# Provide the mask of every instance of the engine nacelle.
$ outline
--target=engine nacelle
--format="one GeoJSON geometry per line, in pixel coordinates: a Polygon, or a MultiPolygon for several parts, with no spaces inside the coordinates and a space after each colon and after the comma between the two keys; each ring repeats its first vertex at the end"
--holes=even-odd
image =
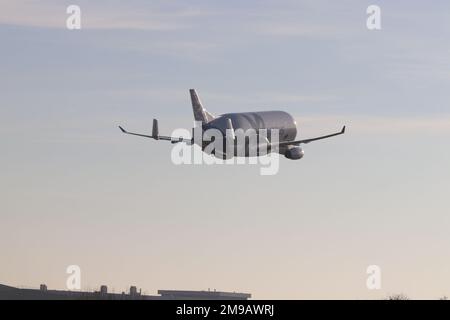
{"type": "Polygon", "coordinates": [[[300,159],[304,156],[304,152],[303,149],[297,146],[292,146],[287,149],[284,155],[285,155],[285,157],[292,160],[296,160],[300,159]]]}

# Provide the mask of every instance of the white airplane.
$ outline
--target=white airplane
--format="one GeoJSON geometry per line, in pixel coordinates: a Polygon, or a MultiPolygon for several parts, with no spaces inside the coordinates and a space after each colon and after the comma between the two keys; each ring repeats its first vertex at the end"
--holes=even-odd
{"type": "MultiPolygon", "coordinates": [[[[190,88],[190,93],[195,121],[201,122],[202,137],[207,136],[209,131],[220,132],[222,136],[223,147],[219,149],[227,151],[219,151],[218,147],[208,152],[213,154],[217,157],[226,159],[235,156],[260,156],[272,152],[277,152],[289,159],[296,160],[300,159],[304,156],[304,152],[300,145],[327,138],[343,134],[345,133],[345,126],[338,132],[313,138],[296,140],[297,130],[296,122],[292,116],[286,112],[282,111],[268,111],[236,113],[229,113],[217,116],[217,117],[208,112],[203,106],[195,90],[190,88]],[[251,132],[256,135],[255,139],[246,138],[239,144],[237,132],[251,132]],[[234,147],[230,150],[226,146],[226,141],[230,142],[234,147]],[[276,133],[278,139],[273,138],[276,133]],[[261,132],[268,133],[263,136],[261,132]]],[[[200,139],[200,141],[195,141],[194,136],[190,139],[179,137],[180,138],[159,135],[158,126],[158,121],[154,118],[153,123],[152,135],[148,135],[130,132],[127,131],[120,126],[122,133],[160,140],[170,141],[174,143],[184,142],[190,145],[195,144],[199,145],[204,152],[211,143],[211,139],[200,139]]]]}

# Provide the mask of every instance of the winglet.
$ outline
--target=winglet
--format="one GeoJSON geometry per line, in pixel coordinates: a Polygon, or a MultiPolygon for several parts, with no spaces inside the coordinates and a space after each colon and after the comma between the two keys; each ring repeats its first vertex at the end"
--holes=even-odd
{"type": "Polygon", "coordinates": [[[119,125],[120,130],[124,133],[127,133],[127,131],[120,126],[119,125]]]}
{"type": "Polygon", "coordinates": [[[158,140],[159,138],[158,119],[157,121],[157,119],[153,119],[152,136],[154,139],[158,140]]]}
{"type": "Polygon", "coordinates": [[[346,133],[345,132],[346,126],[344,125],[341,131],[342,134],[346,133]]]}

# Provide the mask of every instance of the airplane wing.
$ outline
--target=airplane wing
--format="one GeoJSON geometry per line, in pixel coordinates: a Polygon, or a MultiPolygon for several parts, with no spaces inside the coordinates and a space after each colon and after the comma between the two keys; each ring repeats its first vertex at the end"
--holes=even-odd
{"type": "Polygon", "coordinates": [[[343,126],[343,127],[340,132],[335,133],[327,135],[317,137],[308,139],[297,140],[291,141],[285,141],[281,142],[274,146],[298,145],[301,144],[306,144],[313,141],[329,138],[335,136],[340,135],[345,133],[346,126],[343,126]]]}
{"type": "Polygon", "coordinates": [[[142,137],[151,138],[156,140],[160,140],[171,141],[171,143],[178,143],[183,142],[189,144],[193,144],[193,139],[191,139],[180,137],[176,138],[176,137],[163,136],[159,135],[158,128],[158,123],[157,119],[153,119],[153,124],[152,135],[148,135],[131,132],[126,131],[123,127],[119,126],[120,129],[123,133],[142,137]]]}

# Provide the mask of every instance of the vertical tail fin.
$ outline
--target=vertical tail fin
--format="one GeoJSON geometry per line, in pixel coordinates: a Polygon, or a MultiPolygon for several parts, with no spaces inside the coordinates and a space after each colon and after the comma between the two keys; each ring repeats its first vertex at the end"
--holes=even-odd
{"type": "Polygon", "coordinates": [[[213,120],[215,117],[210,113],[204,109],[195,89],[189,89],[192,103],[192,106],[194,115],[194,119],[197,121],[201,121],[203,123],[207,123],[213,120]]]}

